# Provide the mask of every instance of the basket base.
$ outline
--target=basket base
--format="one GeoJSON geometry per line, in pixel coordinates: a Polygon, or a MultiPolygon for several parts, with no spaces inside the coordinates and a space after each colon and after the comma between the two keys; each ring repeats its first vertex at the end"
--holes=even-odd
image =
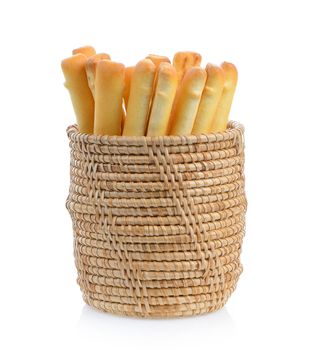
{"type": "Polygon", "coordinates": [[[205,314],[215,312],[224,307],[228,299],[235,289],[236,288],[232,288],[224,299],[215,303],[211,301],[179,305],[163,305],[151,306],[149,312],[144,309],[140,310],[135,306],[112,303],[102,301],[91,298],[85,294],[83,294],[83,299],[86,304],[99,311],[110,313],[115,315],[132,317],[139,318],[158,319],[173,318],[186,317],[205,314]]]}

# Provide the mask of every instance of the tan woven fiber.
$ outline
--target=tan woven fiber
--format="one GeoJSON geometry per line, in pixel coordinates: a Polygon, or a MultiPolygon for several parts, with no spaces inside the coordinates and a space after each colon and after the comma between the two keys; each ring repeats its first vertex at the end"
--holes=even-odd
{"type": "Polygon", "coordinates": [[[67,129],[71,152],[70,172],[71,180],[69,194],[66,205],[72,219],[74,235],[74,251],[79,283],[85,302],[98,309],[111,313],[142,317],[169,317],[193,315],[215,311],[223,306],[235,288],[242,269],[240,255],[243,238],[247,203],[244,190],[244,150],[243,127],[239,123],[230,122],[225,132],[206,135],[147,137],[100,136],[80,134],[74,125],[67,129]]]}

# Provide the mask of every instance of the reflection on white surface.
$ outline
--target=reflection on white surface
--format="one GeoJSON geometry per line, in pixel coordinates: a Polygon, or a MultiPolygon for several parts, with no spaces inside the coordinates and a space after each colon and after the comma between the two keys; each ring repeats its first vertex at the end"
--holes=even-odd
{"type": "Polygon", "coordinates": [[[198,345],[204,343],[211,345],[215,343],[222,343],[233,336],[234,327],[234,323],[225,307],[217,312],[204,315],[183,318],[163,319],[142,319],[118,316],[96,310],[85,304],[82,311],[77,327],[77,332],[83,340],[89,340],[90,346],[92,341],[105,342],[116,339],[122,345],[131,346],[141,340],[144,344],[144,348],[158,348],[168,342],[169,347],[172,345],[177,346],[182,345],[191,346],[198,343],[195,341],[199,338],[198,345]],[[150,341],[150,344],[145,342],[146,340],[150,341]]]}

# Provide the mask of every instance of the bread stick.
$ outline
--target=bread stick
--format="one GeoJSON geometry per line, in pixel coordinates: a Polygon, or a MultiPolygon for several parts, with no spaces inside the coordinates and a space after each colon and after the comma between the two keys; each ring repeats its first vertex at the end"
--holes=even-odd
{"type": "Polygon", "coordinates": [[[158,136],[167,135],[168,127],[168,123],[177,87],[178,82],[177,77],[177,73],[174,67],[169,63],[164,62],[160,64],[158,69],[156,86],[150,115],[147,132],[147,136],[158,136]]]}
{"type": "Polygon", "coordinates": [[[125,67],[125,78],[124,91],[123,95],[125,108],[127,111],[127,108],[130,92],[131,79],[134,71],[135,70],[135,66],[125,67]]]}
{"type": "Polygon", "coordinates": [[[101,60],[107,59],[110,60],[110,55],[109,55],[105,53],[101,53],[92,56],[87,59],[86,66],[86,71],[89,87],[94,97],[95,95],[95,81],[96,69],[97,63],[101,60]]]}
{"type": "Polygon", "coordinates": [[[206,67],[207,78],[200,102],[199,107],[192,131],[192,134],[210,133],[211,127],[216,111],[218,104],[222,94],[224,83],[224,72],[221,67],[216,66],[209,63],[206,67]]]}
{"type": "Polygon", "coordinates": [[[202,58],[200,54],[195,52],[177,52],[174,56],[173,60],[173,64],[176,69],[177,70],[179,83],[180,83],[188,69],[195,66],[200,66],[200,65],[202,58]]]}
{"type": "MultiPolygon", "coordinates": [[[[153,54],[149,54],[146,58],[151,60],[155,65],[156,67],[156,71],[154,79],[153,87],[153,91],[157,90],[156,89],[157,79],[158,69],[161,63],[165,62],[166,63],[170,63],[170,61],[168,57],[164,56],[157,55],[153,54]]],[[[151,104],[149,114],[150,116],[152,106],[151,104]]]]}
{"type": "Polygon", "coordinates": [[[176,93],[169,123],[169,126],[173,124],[174,115],[175,113],[174,109],[177,102],[179,98],[179,92],[180,84],[185,74],[188,70],[189,69],[194,66],[199,66],[201,62],[201,55],[197,53],[193,52],[177,52],[174,56],[173,60],[173,64],[177,71],[178,77],[178,83],[179,83],[177,92],[176,93]]]}
{"type": "Polygon", "coordinates": [[[79,53],[83,54],[87,57],[89,57],[95,55],[96,53],[95,49],[91,46],[84,46],[73,50],[72,53],[74,55],[79,53]]]}
{"type": "Polygon", "coordinates": [[[97,63],[95,86],[95,118],[94,133],[97,135],[121,135],[122,103],[124,84],[124,80],[125,68],[123,64],[107,60],[102,60],[97,63]]]}
{"type": "Polygon", "coordinates": [[[222,95],[218,104],[217,108],[211,127],[211,132],[218,132],[225,131],[226,129],[233,98],[237,83],[238,77],[238,73],[236,67],[232,63],[224,62],[221,66],[224,72],[224,86],[223,90],[222,95]]]}
{"type": "Polygon", "coordinates": [[[94,127],[94,102],[93,97],[89,88],[85,68],[87,57],[82,54],[76,54],[68,58],[64,59],[61,63],[62,70],[65,78],[65,86],[69,91],[77,121],[79,132],[83,133],[92,134],[94,127]]]}
{"type": "Polygon", "coordinates": [[[144,136],[146,132],[148,117],[153,89],[153,84],[155,75],[156,67],[152,61],[148,59],[145,59],[137,63],[131,82],[130,95],[128,103],[126,118],[123,131],[123,136],[144,136]]]}
{"type": "Polygon", "coordinates": [[[186,73],[182,81],[178,90],[178,98],[175,102],[175,105],[173,111],[174,115],[172,117],[170,129],[170,135],[187,135],[191,134],[197,112],[198,110],[199,104],[204,87],[207,75],[205,70],[199,67],[191,67],[186,73]]]}
{"type": "Polygon", "coordinates": [[[171,63],[170,62],[170,61],[168,57],[164,56],[157,55],[153,54],[149,54],[146,58],[151,60],[155,65],[156,67],[160,67],[158,66],[163,62],[171,63]]]}

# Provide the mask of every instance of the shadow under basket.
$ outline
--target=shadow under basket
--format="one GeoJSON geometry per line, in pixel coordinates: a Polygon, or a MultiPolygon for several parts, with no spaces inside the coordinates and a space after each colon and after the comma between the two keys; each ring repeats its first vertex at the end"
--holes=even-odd
{"type": "Polygon", "coordinates": [[[206,135],[147,137],[101,136],[81,134],[75,125],[67,129],[71,152],[71,183],[66,205],[73,221],[75,262],[78,272],[78,281],[86,303],[100,310],[117,314],[142,317],[164,317],[187,316],[211,312],[222,308],[235,288],[242,269],[240,258],[241,247],[244,234],[245,215],[247,204],[244,189],[244,150],[243,125],[230,121],[225,132],[206,135]]]}

